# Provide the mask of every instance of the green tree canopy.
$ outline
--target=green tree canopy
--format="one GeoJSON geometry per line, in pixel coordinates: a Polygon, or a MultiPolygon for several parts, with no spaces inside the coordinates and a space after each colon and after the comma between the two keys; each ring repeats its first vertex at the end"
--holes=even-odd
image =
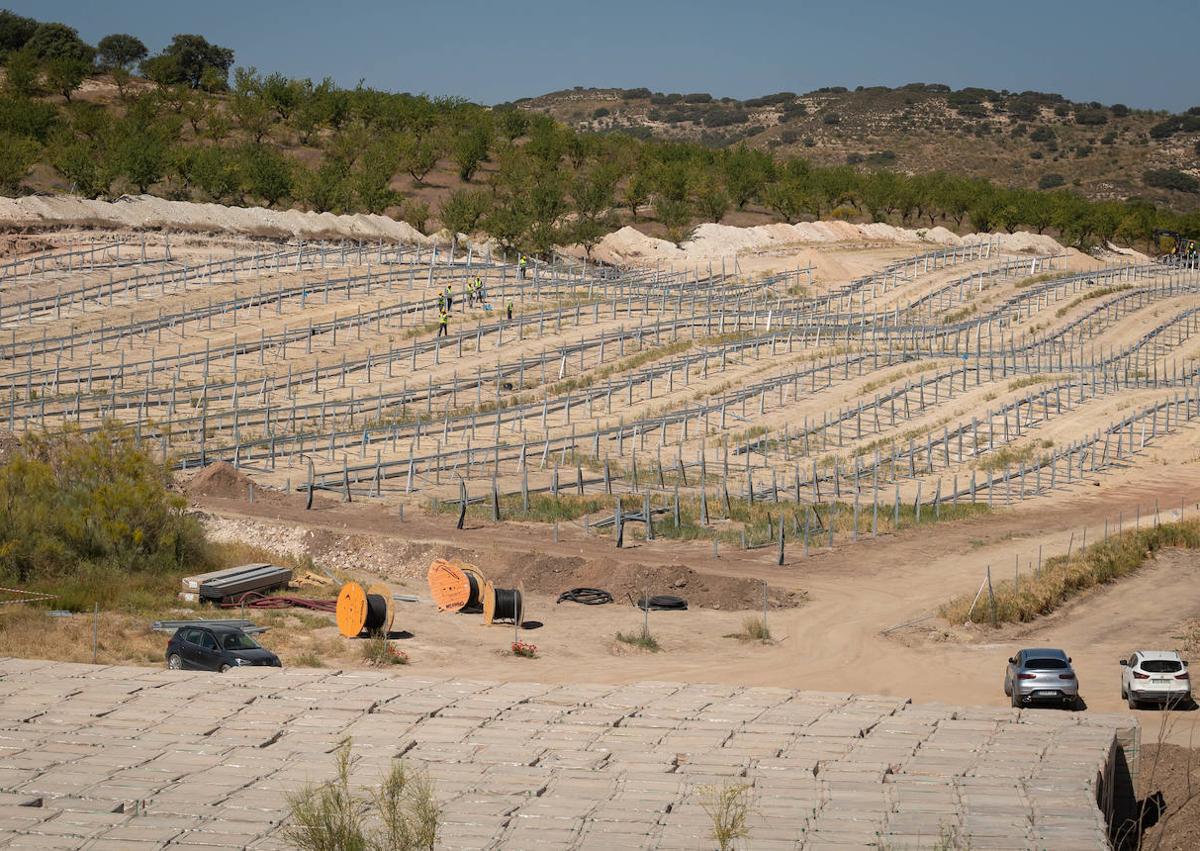
{"type": "Polygon", "coordinates": [[[16,194],[20,183],[36,160],[40,151],[38,145],[29,138],[0,133],[0,193],[7,195],[16,194]]]}
{"type": "Polygon", "coordinates": [[[488,212],[491,205],[490,194],[485,190],[458,189],[450,193],[443,201],[439,210],[439,218],[443,226],[453,234],[464,233],[469,234],[477,230],[480,222],[488,212]]]}
{"type": "Polygon", "coordinates": [[[203,36],[192,34],[176,34],[167,48],[160,54],[143,61],[142,70],[149,78],[167,83],[184,83],[193,88],[207,87],[218,84],[223,87],[227,83],[228,73],[234,62],[234,51],[208,42],[203,36]]]}
{"type": "Polygon", "coordinates": [[[81,40],[75,29],[57,22],[39,24],[25,46],[41,60],[67,59],[85,63],[90,65],[95,57],[95,49],[81,40]]]}
{"type": "MultiPolygon", "coordinates": [[[[249,144],[241,149],[239,163],[221,166],[235,169],[242,177],[241,189],[248,195],[260,200],[268,206],[272,206],[280,201],[293,195],[295,184],[292,161],[274,147],[258,144],[249,144]]],[[[322,196],[323,201],[328,196],[322,196]]]]}
{"type": "Polygon", "coordinates": [[[107,69],[128,68],[148,57],[148,51],[144,43],[136,37],[129,34],[119,33],[105,36],[97,43],[97,57],[101,66],[107,69]]]}
{"type": "Polygon", "coordinates": [[[17,51],[24,47],[37,29],[40,23],[32,18],[18,15],[8,10],[0,9],[0,60],[8,54],[17,51]]]}
{"type": "Polygon", "coordinates": [[[55,58],[47,62],[45,70],[47,82],[51,89],[62,96],[69,102],[72,94],[81,84],[91,70],[91,66],[87,63],[77,59],[69,58],[55,58]]]}

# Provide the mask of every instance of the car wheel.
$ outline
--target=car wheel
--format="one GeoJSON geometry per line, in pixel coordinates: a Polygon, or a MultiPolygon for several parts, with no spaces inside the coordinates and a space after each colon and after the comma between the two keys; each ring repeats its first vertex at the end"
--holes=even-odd
{"type": "Polygon", "coordinates": [[[1017,692],[1014,688],[1010,693],[1011,703],[1012,707],[1016,708],[1020,708],[1021,702],[1017,692]]]}
{"type": "Polygon", "coordinates": [[[232,666],[225,664],[221,664],[218,670],[220,673],[224,673],[228,671],[232,666]]]}
{"type": "Polygon", "coordinates": [[[1004,686],[1004,691],[1005,695],[1011,697],[1012,693],[1012,688],[1010,683],[1006,678],[1004,686]]]}
{"type": "Polygon", "coordinates": [[[168,656],[167,663],[167,667],[171,670],[182,670],[183,666],[183,661],[180,655],[173,653],[168,656]]]}
{"type": "Polygon", "coordinates": [[[1128,708],[1134,710],[1138,709],[1138,702],[1131,691],[1127,696],[1128,708]]]}

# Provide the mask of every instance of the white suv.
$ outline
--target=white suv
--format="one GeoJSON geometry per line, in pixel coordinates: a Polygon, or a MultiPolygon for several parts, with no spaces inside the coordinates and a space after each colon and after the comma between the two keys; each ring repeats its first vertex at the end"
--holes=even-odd
{"type": "Polygon", "coordinates": [[[1187,662],[1175,651],[1157,651],[1140,650],[1131,652],[1127,658],[1119,660],[1122,666],[1121,697],[1127,699],[1129,708],[1136,709],[1141,702],[1152,702],[1161,703],[1170,708],[1186,707],[1191,705],[1191,689],[1187,662]]]}

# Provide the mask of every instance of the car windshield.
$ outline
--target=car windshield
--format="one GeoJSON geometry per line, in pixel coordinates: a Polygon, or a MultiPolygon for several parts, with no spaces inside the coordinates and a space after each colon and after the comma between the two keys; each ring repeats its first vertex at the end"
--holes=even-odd
{"type": "Polygon", "coordinates": [[[259,645],[251,638],[246,634],[238,632],[226,634],[222,638],[222,647],[226,650],[241,650],[258,649],[259,645]]]}
{"type": "Polygon", "coordinates": [[[1176,673],[1182,669],[1182,665],[1179,661],[1162,659],[1143,660],[1140,666],[1143,671],[1150,673],[1176,673]]]}
{"type": "Polygon", "coordinates": [[[1026,661],[1025,668],[1032,670],[1060,670],[1068,668],[1068,664],[1065,660],[1054,658],[1033,658],[1026,661]]]}

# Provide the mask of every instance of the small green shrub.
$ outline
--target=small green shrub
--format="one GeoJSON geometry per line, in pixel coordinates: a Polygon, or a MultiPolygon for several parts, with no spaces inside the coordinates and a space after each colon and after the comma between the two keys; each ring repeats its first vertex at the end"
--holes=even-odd
{"type": "Polygon", "coordinates": [[[1146,186],[1167,189],[1187,193],[1200,193],[1200,180],[1190,175],[1175,169],[1151,169],[1144,172],[1143,179],[1146,186]]]}

